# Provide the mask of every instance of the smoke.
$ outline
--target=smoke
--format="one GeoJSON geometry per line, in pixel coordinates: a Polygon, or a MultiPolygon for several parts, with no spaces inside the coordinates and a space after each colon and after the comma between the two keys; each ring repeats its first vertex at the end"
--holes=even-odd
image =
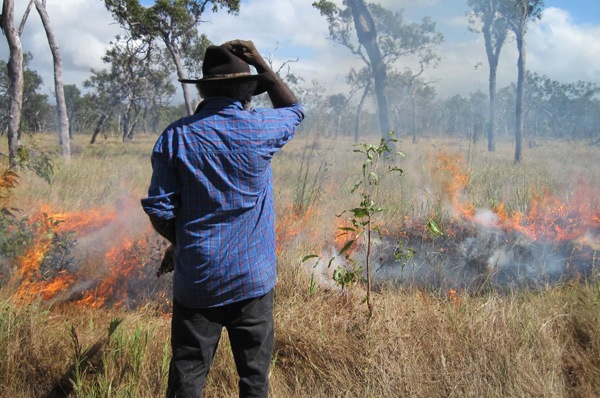
{"type": "Polygon", "coordinates": [[[77,221],[76,235],[69,254],[69,265],[66,270],[72,277],[72,281],[64,291],[56,293],[50,302],[73,302],[97,308],[108,307],[122,307],[130,309],[149,305],[167,307],[171,296],[171,275],[165,275],[158,279],[156,275],[167,243],[152,230],[146,216],[139,205],[139,201],[130,193],[117,200],[113,209],[94,209],[86,212],[60,214],[66,231],[77,221]]]}
{"type": "MultiPolygon", "coordinates": [[[[406,261],[396,261],[394,254],[398,241],[392,236],[385,236],[379,244],[375,245],[376,253],[373,257],[376,264],[372,275],[376,283],[390,283],[397,286],[416,286],[436,291],[446,291],[450,289],[461,289],[473,293],[479,293],[489,289],[506,292],[522,288],[536,289],[567,281],[589,278],[593,273],[596,253],[596,248],[582,240],[562,241],[535,240],[515,230],[504,230],[497,225],[498,216],[490,210],[478,211],[473,224],[454,225],[455,230],[448,234],[440,237],[425,236],[409,232],[404,244],[415,250],[415,255],[406,261]]],[[[589,242],[599,241],[598,231],[588,231],[589,242]]]]}

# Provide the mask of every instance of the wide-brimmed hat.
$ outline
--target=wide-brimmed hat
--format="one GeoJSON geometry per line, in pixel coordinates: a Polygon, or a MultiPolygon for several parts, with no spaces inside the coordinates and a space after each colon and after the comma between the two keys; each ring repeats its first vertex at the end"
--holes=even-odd
{"type": "Polygon", "coordinates": [[[199,79],[179,79],[180,82],[184,83],[201,84],[206,82],[210,82],[235,79],[242,80],[257,81],[257,86],[253,94],[254,96],[265,92],[274,85],[274,81],[268,73],[251,74],[250,67],[246,62],[232,53],[226,47],[222,46],[209,46],[206,51],[202,67],[203,77],[199,79]]]}

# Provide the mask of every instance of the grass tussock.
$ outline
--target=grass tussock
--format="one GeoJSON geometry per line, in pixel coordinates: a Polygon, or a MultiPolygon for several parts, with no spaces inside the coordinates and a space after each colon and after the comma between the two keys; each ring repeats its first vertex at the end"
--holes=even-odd
{"type": "MultiPolygon", "coordinates": [[[[504,292],[486,291],[476,295],[381,283],[375,291],[373,315],[369,316],[362,286],[341,290],[321,270],[300,260],[309,253],[327,253],[335,244],[338,213],[357,204],[349,193],[361,168],[350,140],[333,141],[309,136],[294,140],[273,160],[279,239],[279,275],[275,302],[276,339],[271,378],[271,397],[600,397],[600,282],[596,268],[592,278],[561,283],[541,289],[504,292]]],[[[66,302],[35,301],[27,304],[14,302],[14,278],[0,290],[0,396],[39,397],[156,397],[165,394],[169,357],[169,316],[157,312],[153,303],[133,311],[116,308],[95,309],[66,302]]],[[[594,187],[600,186],[600,174],[585,161],[598,156],[598,149],[569,143],[545,145],[528,150],[521,165],[513,165],[511,145],[501,146],[492,155],[480,146],[457,140],[424,140],[417,145],[398,143],[406,158],[398,161],[405,174],[399,181],[381,186],[379,201],[386,204],[384,218],[386,227],[406,225],[407,220],[422,220],[433,214],[450,218],[431,168],[431,155],[440,150],[455,154],[457,164],[469,176],[464,195],[478,207],[492,207],[499,202],[514,210],[526,210],[533,196],[547,190],[566,199],[581,180],[594,187]]],[[[115,206],[144,196],[150,174],[149,152],[155,137],[139,136],[137,143],[103,142],[93,146],[76,141],[72,162],[59,166],[50,185],[28,170],[20,171],[20,184],[13,192],[12,203],[22,208],[24,213],[35,211],[43,202],[65,211],[115,206]]],[[[237,397],[237,377],[225,331],[206,385],[206,397],[237,397]]],[[[16,273],[7,259],[2,260],[3,271],[16,273]]],[[[46,136],[39,145],[53,143],[46,136]]]]}

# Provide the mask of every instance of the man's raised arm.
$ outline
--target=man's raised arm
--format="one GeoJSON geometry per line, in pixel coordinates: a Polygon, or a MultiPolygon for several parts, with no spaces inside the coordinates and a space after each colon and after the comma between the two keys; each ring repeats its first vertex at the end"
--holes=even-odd
{"type": "Polygon", "coordinates": [[[223,44],[227,49],[250,65],[255,66],[257,73],[265,73],[269,74],[275,83],[267,92],[269,96],[274,108],[279,108],[289,106],[298,102],[297,98],[287,85],[271,68],[258,51],[252,41],[240,40],[233,40],[223,44]]]}

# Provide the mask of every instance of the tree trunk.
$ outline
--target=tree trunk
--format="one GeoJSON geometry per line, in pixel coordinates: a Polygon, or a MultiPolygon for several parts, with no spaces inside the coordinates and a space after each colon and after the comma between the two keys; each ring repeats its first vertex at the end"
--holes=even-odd
{"type": "Polygon", "coordinates": [[[90,144],[95,144],[98,135],[101,131],[107,119],[109,118],[109,114],[102,114],[99,119],[91,139],[90,144]]]}
{"type": "Polygon", "coordinates": [[[130,106],[128,103],[127,108],[123,114],[122,136],[122,142],[126,142],[127,135],[128,135],[130,119],[131,118],[130,113],[130,106]]]}
{"type": "Polygon", "coordinates": [[[498,30],[494,30],[495,43],[492,43],[492,32],[497,10],[495,2],[491,2],[484,16],[484,25],[482,29],[489,68],[489,108],[487,129],[488,147],[489,152],[495,152],[495,104],[497,77],[497,71],[500,53],[506,37],[506,29],[498,30]]]}
{"type": "Polygon", "coordinates": [[[416,94],[415,92],[411,92],[410,99],[411,97],[412,115],[412,135],[413,135],[412,139],[412,143],[415,144],[417,141],[417,120],[418,114],[417,105],[416,94]]]}
{"type": "Polygon", "coordinates": [[[495,152],[495,105],[496,95],[497,73],[497,68],[498,60],[496,57],[495,64],[490,63],[489,80],[489,101],[488,120],[487,127],[488,149],[489,152],[495,152]]]}
{"type": "Polygon", "coordinates": [[[69,123],[64,92],[63,83],[62,60],[58,43],[55,38],[47,11],[45,5],[45,0],[35,0],[35,5],[43,24],[47,37],[49,45],[53,57],[56,103],[57,101],[57,110],[59,133],[59,141],[62,151],[62,156],[64,161],[69,162],[71,153],[70,146],[69,123]]]}
{"type": "Polygon", "coordinates": [[[377,100],[380,131],[383,136],[387,136],[390,131],[390,127],[387,98],[386,94],[387,82],[387,77],[386,68],[377,43],[377,34],[374,21],[372,16],[363,0],[348,0],[347,3],[351,9],[359,41],[365,48],[370,61],[372,71],[375,84],[375,89],[377,100]]]}
{"type": "MultiPolygon", "coordinates": [[[[163,40],[176,66],[178,79],[183,79],[187,78],[186,73],[185,73],[179,52],[179,49],[171,42],[167,33],[163,33],[163,40]]],[[[194,112],[192,101],[189,90],[189,84],[185,83],[181,83],[182,90],[184,98],[184,101],[188,115],[192,115],[194,112]]]]}
{"type": "Polygon", "coordinates": [[[127,113],[127,120],[124,124],[123,133],[123,142],[132,141],[134,137],[135,129],[137,126],[142,109],[134,105],[133,110],[134,116],[133,114],[133,118],[131,114],[133,109],[129,109],[127,113]]]}
{"type": "Polygon", "coordinates": [[[516,115],[515,138],[515,163],[519,163],[522,159],[522,142],[524,129],[525,103],[524,99],[525,97],[525,86],[526,64],[526,55],[524,33],[524,28],[517,33],[517,44],[519,56],[518,57],[518,74],[516,98],[516,115]]]}
{"type": "Polygon", "coordinates": [[[362,111],[363,106],[367,96],[370,89],[370,80],[367,86],[366,86],[360,101],[357,107],[357,111],[355,121],[354,142],[357,143],[359,142],[360,130],[360,118],[362,111]]]}
{"type": "Polygon", "coordinates": [[[18,148],[20,145],[20,127],[22,112],[23,90],[24,81],[23,62],[23,53],[20,38],[14,26],[14,0],[3,0],[3,9],[0,21],[0,26],[7,39],[9,50],[8,70],[9,82],[9,88],[8,92],[10,101],[9,108],[8,137],[9,163],[9,167],[14,168],[18,168],[18,148]]]}

